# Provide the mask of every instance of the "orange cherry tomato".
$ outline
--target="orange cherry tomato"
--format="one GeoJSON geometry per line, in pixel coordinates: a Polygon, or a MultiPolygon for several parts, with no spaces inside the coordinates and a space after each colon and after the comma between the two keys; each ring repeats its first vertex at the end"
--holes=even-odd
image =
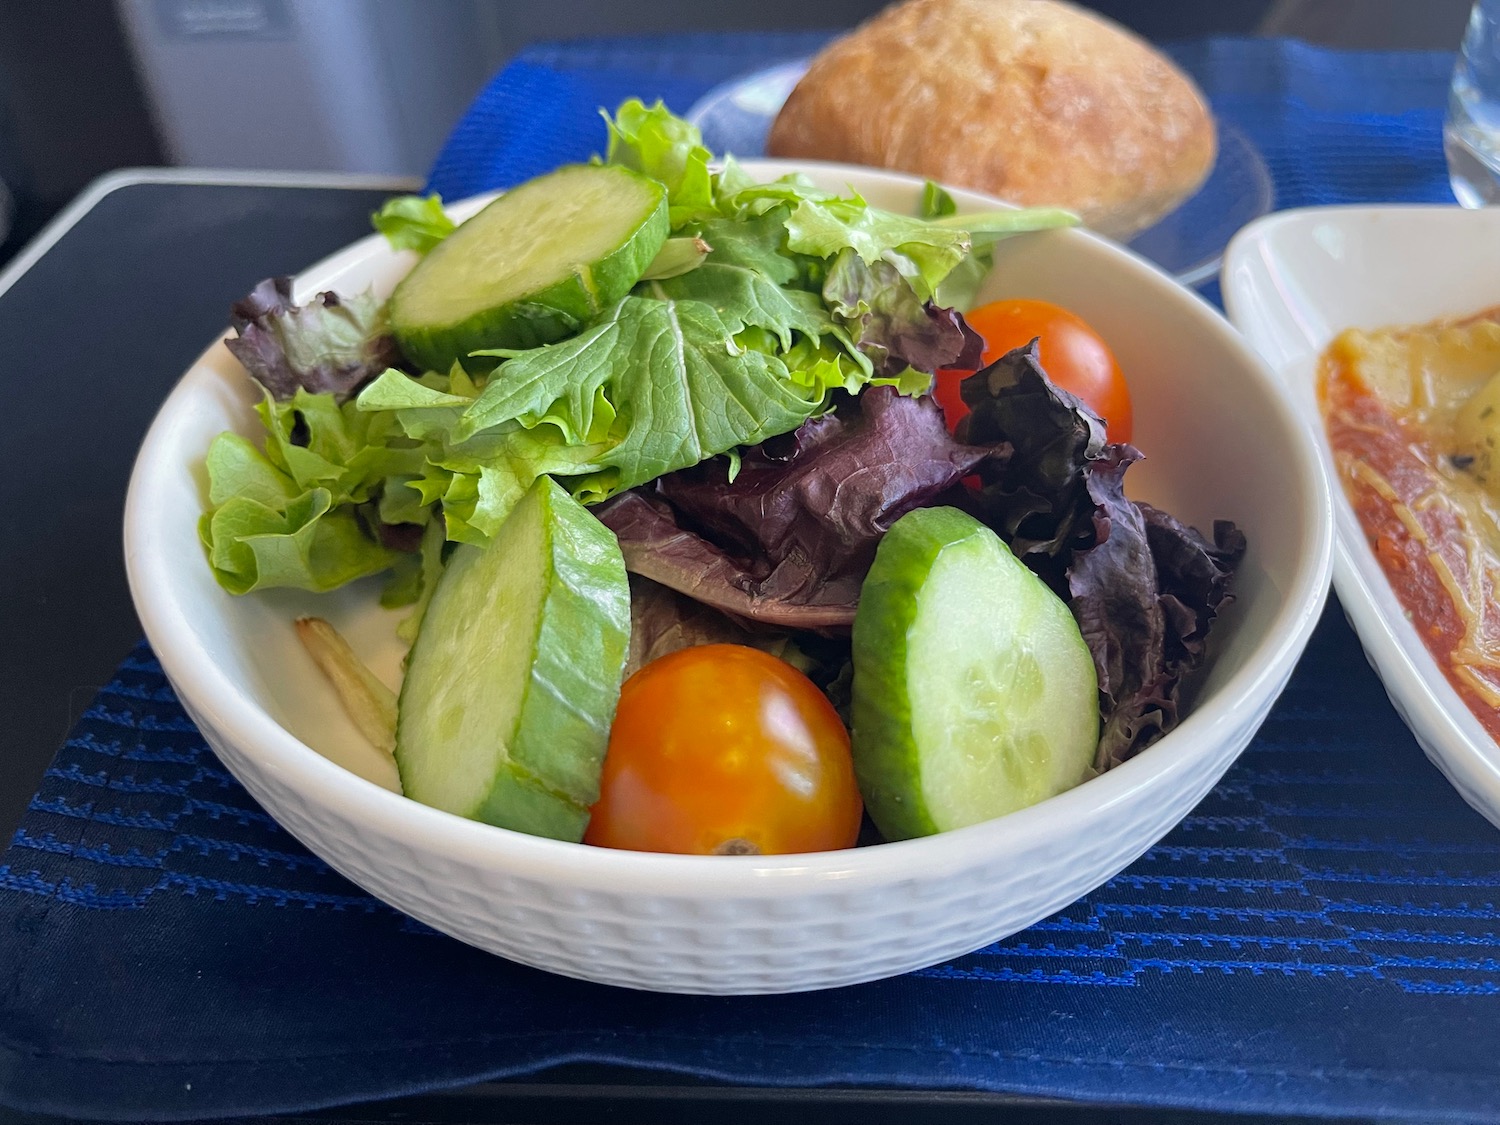
{"type": "Polygon", "coordinates": [[[831,704],[812,682],[788,664],[755,648],[717,643],[684,649],[653,661],[631,676],[623,686],[603,768],[600,795],[583,841],[597,846],[644,851],[707,854],[795,853],[853,847],[860,828],[862,805],[854,773],[848,734],[831,704]]]}
{"type": "MultiPolygon", "coordinates": [[[[1063,308],[1041,300],[1012,299],[993,302],[965,314],[965,320],[985,339],[983,362],[986,366],[1014,348],[1028,344],[1034,338],[1040,338],[1039,357],[1043,369],[1056,384],[1073,393],[1104,419],[1110,442],[1129,442],[1133,429],[1133,412],[1128,388],[1117,363],[1106,343],[1085,321],[1063,308]]],[[[947,368],[937,373],[933,394],[942,407],[950,430],[969,412],[960,395],[959,384],[970,372],[947,368]]]]}

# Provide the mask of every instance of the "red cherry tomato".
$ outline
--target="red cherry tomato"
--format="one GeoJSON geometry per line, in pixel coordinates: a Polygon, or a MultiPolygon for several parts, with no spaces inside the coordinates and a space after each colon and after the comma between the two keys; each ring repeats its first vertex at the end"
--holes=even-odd
{"type": "MultiPolygon", "coordinates": [[[[1013,299],[991,303],[965,314],[965,320],[986,340],[982,363],[988,365],[1007,352],[1039,338],[1039,356],[1042,368],[1055,383],[1077,396],[1105,420],[1110,442],[1129,442],[1133,429],[1133,413],[1128,389],[1115,358],[1102,338],[1083,319],[1058,306],[1041,300],[1013,299]]],[[[960,395],[959,384],[970,372],[947,368],[937,373],[933,393],[942,408],[951,430],[969,412],[960,395]]]]}
{"type": "Polygon", "coordinates": [[[740,645],[717,644],[687,648],[657,659],[630,677],[623,686],[602,772],[600,797],[593,808],[584,843],[631,850],[699,854],[795,853],[853,847],[860,828],[862,805],[854,773],[848,734],[831,704],[812,682],[788,664],[760,650],[740,645]]]}

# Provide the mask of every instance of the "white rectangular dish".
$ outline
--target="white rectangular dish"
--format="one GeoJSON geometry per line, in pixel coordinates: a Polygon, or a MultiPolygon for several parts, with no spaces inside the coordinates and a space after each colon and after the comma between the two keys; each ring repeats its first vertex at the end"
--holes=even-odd
{"type": "Polygon", "coordinates": [[[1388,582],[1336,474],[1317,399],[1317,361],[1335,336],[1346,328],[1375,329],[1473,313],[1500,302],[1500,210],[1431,206],[1316,207],[1278,213],[1247,225],[1230,244],[1221,277],[1228,316],[1278,375],[1285,395],[1309,428],[1334,486],[1335,552],[1334,587],[1394,705],[1426,753],[1470,805],[1500,825],[1500,749],[1446,678],[1388,582]]]}

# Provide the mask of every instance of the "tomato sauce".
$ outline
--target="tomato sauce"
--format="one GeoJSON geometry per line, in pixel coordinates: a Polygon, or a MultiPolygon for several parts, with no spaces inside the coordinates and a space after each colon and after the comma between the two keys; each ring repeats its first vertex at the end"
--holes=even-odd
{"type": "Polygon", "coordinates": [[[1492,737],[1500,742],[1500,613],[1497,609],[1495,575],[1500,563],[1500,544],[1492,543],[1471,515],[1473,501],[1463,495],[1465,489],[1476,489],[1445,455],[1433,433],[1412,418],[1400,416],[1376,395],[1357,373],[1331,353],[1325,357],[1319,396],[1340,479],[1388,580],[1439,667],[1492,737]]]}

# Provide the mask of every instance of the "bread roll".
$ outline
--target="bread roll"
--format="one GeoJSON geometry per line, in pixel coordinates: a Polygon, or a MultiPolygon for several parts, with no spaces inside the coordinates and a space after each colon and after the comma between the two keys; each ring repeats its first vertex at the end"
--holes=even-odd
{"type": "Polygon", "coordinates": [[[774,121],[767,145],[770,155],[864,164],[920,174],[949,186],[974,188],[1021,205],[1055,205],[1074,210],[1089,227],[1121,239],[1149,226],[1196,190],[1215,163],[1215,126],[1198,89],[1174,65],[1143,41],[1096,15],[1053,0],[907,0],[878,15],[819,54],[774,121]]]}

